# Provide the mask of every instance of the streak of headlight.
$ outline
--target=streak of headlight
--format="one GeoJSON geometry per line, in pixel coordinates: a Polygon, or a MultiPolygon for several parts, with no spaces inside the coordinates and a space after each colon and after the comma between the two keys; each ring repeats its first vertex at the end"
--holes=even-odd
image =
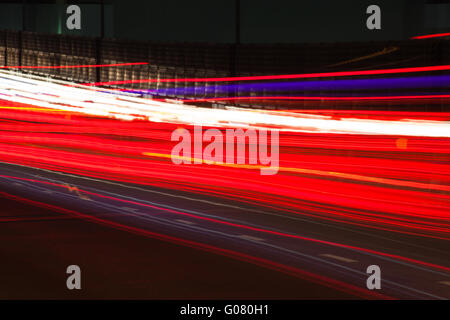
{"type": "Polygon", "coordinates": [[[197,102],[220,101],[227,101],[250,100],[304,100],[327,101],[363,101],[386,100],[405,100],[428,99],[443,99],[450,98],[450,94],[440,94],[436,95],[412,95],[394,96],[396,95],[388,96],[320,96],[251,96],[243,97],[245,96],[235,97],[219,97],[203,98],[181,99],[181,101],[186,102],[197,102]]]}
{"type": "Polygon", "coordinates": [[[116,67],[125,66],[144,65],[148,65],[148,63],[144,62],[136,62],[134,63],[124,63],[108,64],[104,64],[82,65],[78,65],[56,66],[0,66],[0,69],[61,69],[80,68],[87,68],[108,67],[116,67]]]}
{"type": "Polygon", "coordinates": [[[352,71],[326,72],[322,73],[291,74],[287,75],[248,76],[234,77],[199,78],[159,79],[140,79],[132,80],[114,81],[90,83],[83,84],[89,86],[114,85],[140,83],[149,83],[156,82],[160,83],[167,82],[217,82],[248,81],[271,80],[296,79],[318,78],[335,77],[357,76],[378,75],[398,74],[422,72],[442,71],[446,71],[450,70],[450,65],[438,65],[436,66],[413,67],[403,68],[382,69],[374,70],[352,71]]]}
{"type": "Polygon", "coordinates": [[[5,100],[47,108],[75,112],[79,112],[89,115],[102,116],[125,120],[132,120],[139,119],[160,122],[191,124],[225,127],[225,126],[240,127],[275,128],[283,131],[306,132],[352,133],[365,134],[434,137],[450,137],[450,124],[442,121],[428,121],[400,120],[396,121],[342,118],[338,120],[328,116],[314,116],[281,112],[274,113],[262,110],[253,110],[234,108],[221,109],[200,108],[173,102],[165,102],[127,96],[119,96],[87,89],[71,87],[44,81],[20,77],[8,74],[2,72],[0,80],[0,97],[5,100]]]}
{"type": "MultiPolygon", "coordinates": [[[[335,91],[338,90],[378,90],[382,89],[387,90],[397,89],[436,88],[449,87],[450,81],[450,75],[435,75],[433,76],[403,77],[399,78],[352,79],[338,80],[293,81],[248,83],[213,85],[204,85],[200,90],[207,92],[234,92],[238,91],[240,96],[244,92],[250,93],[267,91],[274,92],[280,92],[287,91],[291,92],[306,91],[319,91],[323,92],[329,90],[335,91]]],[[[130,92],[141,94],[155,94],[153,95],[163,94],[167,96],[174,95],[195,95],[199,90],[198,86],[193,86],[187,87],[186,86],[174,88],[148,89],[115,88],[110,90],[130,92]]]]}

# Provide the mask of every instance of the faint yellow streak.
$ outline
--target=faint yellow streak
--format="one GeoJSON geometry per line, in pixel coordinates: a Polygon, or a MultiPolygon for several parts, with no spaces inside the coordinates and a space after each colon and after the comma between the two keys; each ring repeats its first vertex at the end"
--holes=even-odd
{"type": "Polygon", "coordinates": [[[329,67],[332,67],[350,63],[368,59],[382,55],[391,53],[396,51],[400,48],[396,47],[391,47],[393,48],[385,48],[382,50],[378,52],[376,52],[372,54],[356,58],[342,62],[331,65],[327,66],[329,67]]]}
{"type": "MultiPolygon", "coordinates": [[[[366,182],[377,183],[403,187],[411,187],[416,188],[450,192],[450,186],[439,185],[422,183],[410,181],[397,180],[386,178],[373,177],[347,173],[324,171],[320,170],[286,167],[279,167],[278,172],[289,172],[322,176],[335,177],[366,182]]],[[[187,161],[221,166],[248,169],[256,169],[269,168],[268,166],[256,165],[235,164],[231,164],[200,159],[198,158],[186,157],[168,154],[154,153],[144,152],[143,155],[151,157],[164,158],[170,159],[189,160],[187,161]]]]}
{"type": "Polygon", "coordinates": [[[43,108],[25,107],[14,107],[4,106],[0,106],[0,109],[18,110],[27,111],[36,111],[61,112],[67,112],[66,110],[56,109],[43,108]]]}
{"type": "Polygon", "coordinates": [[[77,186],[73,186],[73,187],[66,183],[65,185],[69,192],[73,192],[77,194],[79,198],[86,200],[90,200],[90,198],[88,196],[81,193],[77,186]]]}

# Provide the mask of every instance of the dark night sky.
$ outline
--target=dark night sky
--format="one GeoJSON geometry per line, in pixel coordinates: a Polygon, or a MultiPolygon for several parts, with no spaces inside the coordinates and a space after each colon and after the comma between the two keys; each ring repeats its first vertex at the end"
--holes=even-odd
{"type": "MultiPolygon", "coordinates": [[[[423,6],[424,1],[398,0],[380,0],[376,2],[382,8],[382,30],[370,31],[366,29],[366,7],[375,2],[371,0],[346,0],[342,1],[318,0],[309,1],[291,0],[241,0],[241,37],[243,42],[300,42],[345,41],[377,40],[384,39],[402,39],[408,31],[405,27],[407,22],[405,15],[407,7],[412,7],[414,3],[423,6]]],[[[229,42],[234,40],[235,9],[233,0],[217,0],[169,1],[165,0],[145,1],[130,0],[126,3],[117,1],[115,15],[117,25],[127,25],[128,28],[115,28],[116,33],[123,37],[149,37],[153,39],[163,40],[212,41],[229,42]],[[137,13],[136,8],[140,6],[141,10],[137,13]]]]}
{"type": "MultiPolygon", "coordinates": [[[[426,0],[291,0],[241,0],[241,39],[243,43],[278,43],[361,41],[392,40],[405,39],[413,35],[450,29],[450,19],[444,19],[450,15],[450,3],[427,4],[426,0]],[[381,7],[382,23],[382,30],[367,30],[366,25],[366,7],[374,3],[381,7]]],[[[235,0],[106,0],[105,14],[106,36],[110,37],[162,41],[212,42],[235,42],[235,0]]],[[[45,4],[29,5],[26,25],[29,31],[74,33],[65,29],[64,0],[52,0],[45,4]],[[62,23],[57,22],[62,18],[62,23]]],[[[79,34],[97,36],[100,29],[98,0],[74,0],[69,3],[79,3],[82,9],[82,30],[79,34]]],[[[21,27],[21,13],[20,0],[13,4],[4,4],[9,0],[0,2],[0,28],[16,29],[21,27]]],[[[26,0],[33,3],[37,1],[26,0]]]]}

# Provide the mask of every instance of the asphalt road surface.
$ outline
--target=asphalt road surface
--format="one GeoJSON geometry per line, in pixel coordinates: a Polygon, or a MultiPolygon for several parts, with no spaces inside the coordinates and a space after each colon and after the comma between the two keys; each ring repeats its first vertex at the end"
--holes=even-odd
{"type": "Polygon", "coordinates": [[[450,297],[449,271],[430,266],[346,247],[338,247],[333,243],[341,241],[352,247],[363,247],[437,265],[444,265],[450,260],[445,241],[408,235],[391,235],[385,232],[335,224],[305,217],[301,218],[235,202],[147,187],[99,180],[6,164],[2,164],[0,181],[1,199],[1,247],[2,263],[0,267],[0,298],[228,298],[314,299],[321,298],[397,298],[444,299],[450,297]],[[72,264],[80,265],[83,273],[83,289],[78,292],[67,290],[65,268],[72,264]],[[382,290],[366,291],[367,270],[368,265],[379,265],[382,272],[382,290]],[[226,253],[199,244],[230,250],[226,253]],[[184,243],[177,239],[184,239],[193,243],[184,243]],[[253,260],[248,257],[257,257],[264,260],[253,260]],[[244,258],[233,252],[245,254],[244,258]],[[318,243],[310,239],[322,239],[318,243]]]}

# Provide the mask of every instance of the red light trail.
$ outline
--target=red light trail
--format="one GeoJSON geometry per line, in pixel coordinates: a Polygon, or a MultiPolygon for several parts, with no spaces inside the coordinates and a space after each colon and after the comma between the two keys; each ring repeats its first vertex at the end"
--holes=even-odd
{"type": "MultiPolygon", "coordinates": [[[[197,102],[220,101],[229,101],[252,100],[303,100],[326,101],[363,101],[386,100],[405,100],[412,99],[410,100],[425,99],[445,99],[450,98],[450,94],[441,94],[437,95],[415,95],[393,96],[352,96],[342,97],[320,96],[260,96],[238,97],[221,97],[203,98],[181,99],[181,101],[186,102],[197,102]]],[[[165,99],[154,99],[157,101],[165,101],[165,99]]]]}
{"type": "Polygon", "coordinates": [[[86,83],[83,85],[92,86],[115,85],[138,83],[152,83],[156,82],[160,83],[169,82],[222,82],[245,81],[275,80],[296,79],[319,78],[335,77],[358,76],[379,75],[398,74],[424,72],[445,71],[450,70],[450,65],[438,65],[436,66],[413,67],[403,68],[382,69],[374,70],[352,71],[340,71],[336,72],[314,73],[279,75],[255,76],[227,77],[205,78],[191,78],[169,79],[141,79],[133,80],[115,81],[91,83],[86,83]]]}
{"type": "Polygon", "coordinates": [[[446,37],[450,37],[450,33],[436,33],[438,34],[433,34],[417,36],[411,37],[411,39],[426,39],[435,38],[446,37]]]}
{"type": "MultiPolygon", "coordinates": [[[[271,209],[282,214],[371,230],[379,230],[394,236],[413,236],[425,240],[450,241],[450,113],[347,110],[306,110],[274,111],[230,109],[217,110],[97,92],[90,90],[44,83],[28,79],[16,84],[12,78],[0,82],[0,92],[4,100],[0,102],[0,158],[1,162],[97,179],[165,189],[271,209]],[[199,122],[204,129],[213,128],[223,131],[231,127],[276,128],[280,130],[279,149],[280,166],[278,174],[271,176],[260,176],[258,166],[244,165],[223,166],[205,163],[194,165],[176,165],[171,162],[171,152],[175,143],[170,139],[173,131],[182,128],[192,131],[199,122]]],[[[298,235],[288,231],[252,226],[199,215],[185,211],[165,208],[77,187],[76,191],[81,195],[106,199],[126,205],[138,206],[213,224],[260,234],[356,251],[450,273],[450,266],[385,250],[375,250],[369,243],[365,246],[298,235]]],[[[202,248],[221,254],[230,254],[286,271],[291,267],[251,258],[242,254],[166,236],[48,204],[34,203],[61,212],[135,233],[202,248]]],[[[29,182],[50,185],[68,190],[69,186],[35,179],[28,179],[29,182]]],[[[28,180],[13,175],[1,174],[2,178],[28,180]]]]}
{"type": "Polygon", "coordinates": [[[450,175],[449,164],[450,145],[447,138],[431,138],[409,137],[399,144],[397,137],[339,135],[322,133],[281,133],[280,138],[280,172],[268,181],[251,168],[227,167],[210,165],[176,166],[166,157],[157,155],[170,155],[172,144],[169,134],[180,125],[136,121],[132,122],[87,117],[81,114],[58,111],[34,110],[22,106],[24,110],[6,109],[1,110],[0,160],[15,163],[100,178],[172,188],[233,198],[269,206],[277,206],[297,212],[314,211],[314,216],[346,223],[356,223],[371,228],[383,228],[399,232],[419,234],[424,236],[448,239],[450,219],[448,210],[450,175]],[[354,157],[346,156],[350,151],[354,157]],[[145,156],[146,152],[156,156],[145,156]]]}

